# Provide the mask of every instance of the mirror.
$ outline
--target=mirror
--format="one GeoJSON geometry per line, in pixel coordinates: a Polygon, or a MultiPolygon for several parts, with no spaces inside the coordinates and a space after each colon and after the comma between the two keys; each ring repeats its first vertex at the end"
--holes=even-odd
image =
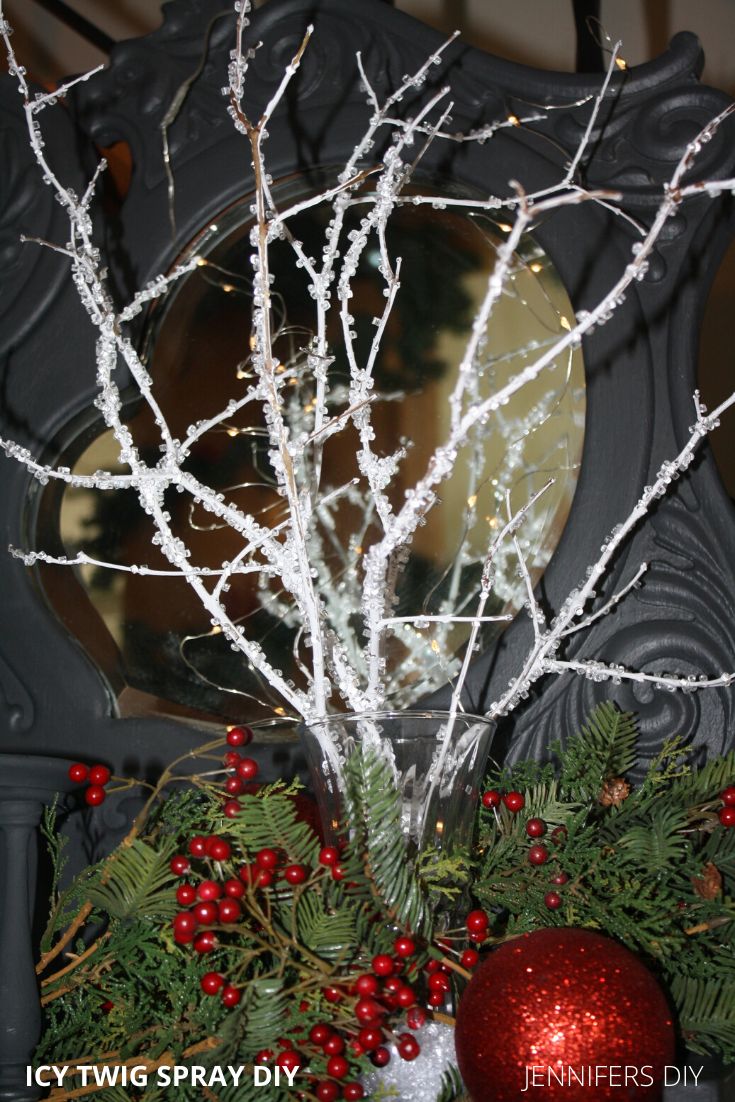
{"type": "MultiPolygon", "coordinates": [[[[470,438],[425,525],[418,530],[398,585],[396,615],[473,614],[483,560],[493,535],[506,519],[506,495],[516,509],[552,476],[556,481],[529,515],[519,537],[534,580],[542,574],[562,533],[574,493],[584,434],[585,384],[581,351],[571,351],[519,393],[470,438]]],[[[389,255],[402,258],[401,289],[387,326],[375,373],[374,451],[387,456],[403,445],[407,452],[388,494],[397,509],[448,430],[450,397],[465,344],[508,226],[472,209],[412,204],[409,197],[388,226],[389,255]]],[[[81,641],[97,661],[101,632],[116,642],[126,687],[117,701],[122,714],[158,711],[199,719],[254,720],[280,710],[268,690],[230,649],[184,581],[84,566],[76,570],[99,619],[81,641]]],[[[150,312],[143,346],[156,397],[175,437],[185,438],[188,426],[212,415],[245,391],[251,379],[249,347],[251,317],[250,200],[245,198],[208,225],[186,251],[203,261],[150,312]]],[[[573,308],[549,258],[529,236],[515,255],[512,277],[490,324],[472,385],[478,402],[569,328],[573,308]]],[[[314,548],[315,563],[338,580],[319,589],[334,623],[359,629],[360,559],[380,528],[366,506],[365,486],[355,458],[357,434],[351,425],[323,445],[320,482],[324,494],[354,478],[357,485],[321,510],[314,548]]],[[[285,510],[273,484],[261,406],[251,403],[196,442],[187,467],[264,524],[278,525],[285,510]]],[[[57,526],[67,555],[82,549],[100,561],[165,569],[167,564],[151,543],[152,527],[131,490],[98,493],[68,488],[61,501],[57,526]]],[[[287,242],[272,245],[276,347],[286,379],[286,408],[293,422],[307,429],[315,398],[303,369],[315,313],[305,271],[296,266],[287,242]]],[[[453,677],[470,624],[398,625],[387,656],[391,707],[408,707],[453,677]]],[[[277,579],[235,576],[226,599],[228,610],[263,647],[273,662],[298,684],[303,646],[300,621],[277,579]]],[[[216,568],[239,551],[239,538],[183,496],[172,493],[166,503],[175,532],[185,540],[197,565],[216,568]]],[[[384,301],[378,248],[365,249],[351,300],[358,358],[367,354],[384,301]]],[[[328,314],[330,414],[347,408],[349,371],[336,309],[328,314]]],[[[518,608],[522,587],[510,544],[499,557],[493,613],[518,608]]],[[[316,207],[296,216],[290,227],[309,255],[319,257],[329,208],[316,207]]],[[[103,431],[78,455],[75,472],[116,469],[117,445],[110,432],[103,431]]],[[[130,409],[128,422],[142,456],[154,464],[159,456],[157,431],[147,407],[130,409]]],[[[277,203],[293,202],[309,192],[301,181],[289,180],[273,188],[277,203]]],[[[482,648],[489,646],[502,625],[483,625],[482,648]]],[[[56,586],[52,601],[64,619],[62,588],[56,586]]],[[[356,225],[360,215],[359,202],[348,214],[356,225]]]]}

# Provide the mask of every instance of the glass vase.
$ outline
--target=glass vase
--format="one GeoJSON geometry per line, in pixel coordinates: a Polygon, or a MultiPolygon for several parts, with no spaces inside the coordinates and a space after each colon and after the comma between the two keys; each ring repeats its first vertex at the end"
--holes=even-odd
{"type": "Polygon", "coordinates": [[[481,717],[467,714],[436,711],[352,713],[331,716],[302,728],[301,737],[327,844],[335,844],[348,830],[345,817],[345,768],[352,755],[368,751],[382,754],[391,765],[395,782],[401,797],[402,823],[404,834],[416,853],[430,846],[439,849],[470,847],[480,785],[485,769],[495,724],[481,717]]]}

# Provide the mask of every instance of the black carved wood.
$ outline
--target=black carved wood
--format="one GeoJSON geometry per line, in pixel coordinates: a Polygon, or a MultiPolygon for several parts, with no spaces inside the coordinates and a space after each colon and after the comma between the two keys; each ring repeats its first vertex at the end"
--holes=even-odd
{"type": "MultiPolygon", "coordinates": [[[[227,119],[221,89],[232,39],[232,19],[217,2],[181,0],[165,7],[163,27],[149,36],[118,45],[107,70],[78,90],[73,105],[79,129],[100,146],[125,139],[133,153],[134,179],[119,222],[108,228],[105,243],[121,294],[164,267],[204,224],[251,186],[247,149],[227,119]],[[207,60],[169,134],[176,177],[177,242],[171,239],[159,127],[178,88],[198,64],[208,34],[207,60]]],[[[542,587],[552,609],[594,559],[607,532],[628,510],[661,459],[674,452],[691,420],[698,324],[710,279],[730,231],[727,203],[692,202],[670,222],[644,281],[632,289],[614,321],[584,341],[589,403],[584,460],[571,518],[542,587]]],[[[618,559],[613,585],[643,557],[653,564],[646,585],[579,644],[579,652],[659,670],[712,672],[731,665],[734,652],[731,507],[706,456],[618,559]]],[[[250,95],[254,110],[271,95],[310,18],[317,27],[292,94],[270,127],[269,156],[273,177],[343,161],[367,115],[354,60],[358,48],[378,90],[391,86],[441,42],[439,34],[378,2],[269,3],[254,16],[249,38],[262,43],[250,70],[250,95]]],[[[38,228],[51,235],[48,191],[34,177],[16,120],[2,131],[11,164],[1,230],[21,277],[3,272],[12,289],[4,322],[3,431],[51,459],[69,421],[88,412],[93,391],[92,334],[67,285],[60,259],[18,250],[5,227],[38,228]]],[[[4,609],[17,629],[1,644],[0,681],[7,702],[3,745],[14,750],[96,753],[118,768],[164,758],[192,733],[169,719],[116,720],[110,692],[96,669],[47,608],[32,573],[4,556],[0,568],[9,596],[4,609]]],[[[426,161],[426,170],[488,192],[508,193],[510,177],[531,188],[557,180],[587,121],[590,103],[562,108],[594,94],[599,78],[530,71],[456,42],[431,77],[431,87],[450,83],[455,127],[475,126],[553,103],[546,118],[519,129],[503,130],[484,146],[439,147],[426,161]]],[[[625,209],[645,223],[686,141],[727,101],[723,95],[697,83],[701,52],[693,36],[682,34],[662,58],[615,77],[616,95],[609,99],[586,171],[590,182],[623,190],[625,209]]],[[[633,234],[624,221],[591,204],[574,212],[559,211],[538,229],[538,238],[562,275],[576,308],[592,306],[626,258],[633,234]]],[[[687,699],[658,693],[640,699],[621,687],[612,694],[641,713],[646,748],[674,729],[719,750],[725,741],[733,695],[725,690],[687,699]]],[[[567,677],[548,684],[514,720],[511,752],[524,754],[576,725],[594,700],[610,695],[611,688],[567,677]]],[[[494,652],[477,663],[470,704],[481,709],[507,684],[528,636],[520,617],[494,652]]],[[[10,543],[33,543],[36,489],[23,470],[5,462],[1,508],[10,543]]],[[[704,151],[697,171],[715,177],[733,170],[732,130],[726,127],[704,151]]]]}
{"type": "MultiPolygon", "coordinates": [[[[69,113],[58,106],[47,128],[51,157],[64,177],[79,186],[92,143],[129,142],[134,162],[133,182],[119,219],[107,224],[102,241],[121,296],[166,266],[206,222],[253,186],[247,146],[232,128],[221,93],[233,36],[233,17],[223,0],[178,0],[166,6],[160,30],[114,48],[108,69],[76,92],[69,113]],[[171,240],[159,127],[177,90],[199,64],[207,40],[206,61],[170,131],[176,186],[177,240],[171,240]]],[[[607,533],[629,510],[661,461],[677,451],[693,418],[698,330],[708,287],[734,226],[729,200],[689,203],[668,225],[645,279],[630,290],[613,323],[584,340],[588,404],[583,464],[571,516],[540,590],[552,611],[595,559],[607,533]]],[[[63,259],[17,243],[20,231],[64,241],[63,219],[31,163],[12,85],[0,83],[0,433],[24,444],[48,463],[61,451],[70,423],[89,420],[94,387],[94,335],[66,278],[63,259]]],[[[713,674],[735,667],[735,524],[711,457],[705,452],[618,558],[607,588],[626,580],[642,559],[652,564],[645,584],[568,652],[658,671],[713,674]]],[[[377,0],[272,0],[254,15],[248,41],[262,43],[251,66],[249,93],[254,112],[271,95],[309,20],[316,32],[288,99],[269,127],[268,153],[272,177],[343,162],[368,116],[354,61],[358,49],[378,91],[391,87],[443,41],[437,33],[377,0]]],[[[192,726],[159,717],[118,719],[109,683],[48,607],[37,575],[0,551],[0,751],[106,761],[116,772],[149,773],[202,737],[192,726]]],[[[600,78],[541,72],[512,64],[457,42],[431,75],[430,88],[450,83],[457,130],[554,105],[544,120],[500,132],[483,146],[438,147],[425,161],[426,171],[488,193],[508,194],[511,177],[532,189],[558,180],[583,131],[600,78]]],[[[585,168],[589,182],[622,190],[624,209],[645,224],[686,142],[727,102],[725,95],[698,84],[702,56],[695,37],[680,33],[663,57],[616,77],[585,168]]],[[[570,676],[545,682],[503,731],[510,756],[542,753],[550,738],[576,730],[594,702],[611,697],[640,715],[645,756],[675,732],[716,753],[731,743],[733,690],[690,696],[635,692],[570,676]]],[[[633,235],[624,220],[589,204],[571,214],[560,209],[538,229],[538,238],[561,274],[576,309],[588,308],[600,298],[628,257],[633,235]]],[[[34,547],[39,488],[20,466],[2,459],[0,543],[34,547]]],[[[469,707],[479,712],[505,689],[529,640],[528,623],[520,616],[493,652],[478,659],[469,691],[469,707]]],[[[115,843],[132,808],[110,802],[92,816],[76,815],[77,865],[115,843]]],[[[728,123],[704,150],[696,172],[717,178],[732,174],[735,164],[734,128],[728,123]]]]}

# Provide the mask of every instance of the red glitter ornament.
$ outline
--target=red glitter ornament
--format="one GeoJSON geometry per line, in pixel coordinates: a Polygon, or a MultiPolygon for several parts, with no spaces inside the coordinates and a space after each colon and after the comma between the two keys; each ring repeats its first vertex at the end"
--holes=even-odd
{"type": "Polygon", "coordinates": [[[552,928],[535,931],[500,946],[479,967],[464,992],[458,1008],[455,1035],[458,1066],[473,1102],[517,1102],[535,1087],[547,1102],[611,1102],[624,1096],[627,1102],[659,1098],[664,1066],[674,1062],[674,1029],[666,1000],[654,977],[631,952],[609,939],[584,929],[552,928]]]}

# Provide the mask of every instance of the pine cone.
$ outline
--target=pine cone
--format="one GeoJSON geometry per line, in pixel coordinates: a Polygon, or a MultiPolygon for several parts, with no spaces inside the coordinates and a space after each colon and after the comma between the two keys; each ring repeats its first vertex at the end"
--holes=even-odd
{"type": "Polygon", "coordinates": [[[630,784],[622,778],[617,777],[613,778],[608,778],[603,784],[599,797],[599,803],[605,807],[613,806],[618,808],[628,796],[631,790],[630,784]]]}
{"type": "Polygon", "coordinates": [[[708,862],[703,869],[701,878],[696,877],[692,877],[692,885],[695,893],[701,898],[705,900],[714,900],[722,893],[722,876],[719,870],[712,862],[708,862]]]}

